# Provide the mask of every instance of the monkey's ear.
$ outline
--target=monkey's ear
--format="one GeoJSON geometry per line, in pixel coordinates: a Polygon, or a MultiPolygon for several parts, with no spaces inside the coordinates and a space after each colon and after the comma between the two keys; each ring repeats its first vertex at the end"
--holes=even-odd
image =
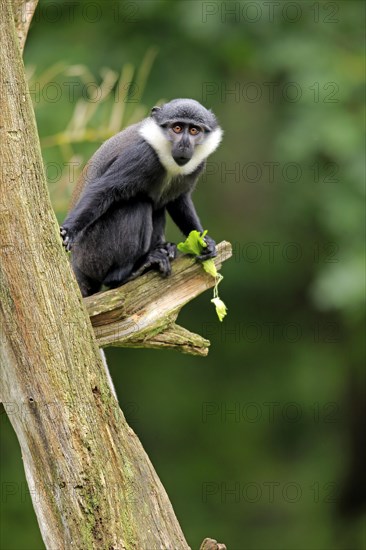
{"type": "Polygon", "coordinates": [[[161,107],[155,106],[151,109],[151,116],[152,116],[156,113],[161,110],[161,107]]]}

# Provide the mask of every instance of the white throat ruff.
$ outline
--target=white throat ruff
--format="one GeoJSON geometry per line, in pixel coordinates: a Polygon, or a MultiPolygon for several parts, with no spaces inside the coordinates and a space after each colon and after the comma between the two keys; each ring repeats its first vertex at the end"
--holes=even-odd
{"type": "Polygon", "coordinates": [[[164,167],[170,177],[190,174],[195,171],[198,166],[211,154],[216,150],[221,141],[223,133],[219,127],[211,132],[203,143],[197,145],[193,156],[185,165],[179,166],[174,160],[171,153],[171,144],[166,138],[163,131],[153,118],[147,118],[143,123],[139,131],[140,135],[150,144],[157,154],[161,163],[164,167]]]}

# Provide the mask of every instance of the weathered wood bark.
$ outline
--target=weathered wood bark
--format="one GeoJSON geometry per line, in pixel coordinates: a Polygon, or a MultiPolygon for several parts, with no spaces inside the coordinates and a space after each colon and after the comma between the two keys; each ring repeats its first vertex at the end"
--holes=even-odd
{"type": "Polygon", "coordinates": [[[206,538],[202,543],[200,549],[201,550],[227,550],[226,546],[222,543],[218,543],[215,539],[206,538]]]}
{"type": "Polygon", "coordinates": [[[1,342],[0,361],[2,381],[1,396],[20,444],[26,475],[44,542],[49,549],[89,548],[128,549],[188,548],[166,493],[137,437],[127,424],[109,388],[90,321],[60,242],[57,223],[51,207],[45,181],[34,116],[28,93],[9,0],[0,0],[1,74],[0,86],[1,138],[1,199],[0,336],[1,342]]]}
{"type": "MultiPolygon", "coordinates": [[[[210,341],[175,324],[177,316],[184,305],[207,289],[213,287],[215,283],[215,279],[203,270],[202,265],[192,257],[183,256],[172,263],[172,274],[168,279],[164,279],[158,274],[151,272],[116,289],[94,295],[83,300],[87,307],[99,346],[144,347],[167,349],[173,349],[196,355],[207,355],[210,341]]],[[[217,268],[221,268],[221,263],[230,257],[232,252],[230,243],[223,242],[218,245],[218,255],[214,260],[217,268]]]]}
{"type": "Polygon", "coordinates": [[[20,50],[23,51],[29,28],[33,15],[38,3],[38,0],[12,0],[12,5],[15,24],[19,42],[20,50]]]}

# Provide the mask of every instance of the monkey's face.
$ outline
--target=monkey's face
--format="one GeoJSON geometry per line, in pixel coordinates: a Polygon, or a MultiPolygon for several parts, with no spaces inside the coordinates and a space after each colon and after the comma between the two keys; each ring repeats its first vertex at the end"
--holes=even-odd
{"type": "Polygon", "coordinates": [[[171,155],[178,166],[182,166],[188,163],[194,155],[195,150],[198,145],[202,144],[205,138],[205,130],[201,127],[190,122],[177,121],[169,124],[164,127],[164,131],[166,135],[167,140],[171,142],[171,155]]]}
{"type": "Polygon", "coordinates": [[[151,114],[143,123],[139,132],[143,139],[147,141],[157,154],[160,162],[170,176],[187,175],[193,173],[219,145],[222,137],[222,132],[213,113],[194,100],[190,99],[176,99],[159,107],[153,107],[151,114]]]}

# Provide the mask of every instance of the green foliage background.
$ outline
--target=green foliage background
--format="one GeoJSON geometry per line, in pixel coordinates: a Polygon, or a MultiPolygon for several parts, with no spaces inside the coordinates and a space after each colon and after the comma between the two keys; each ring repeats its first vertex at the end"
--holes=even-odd
{"type": "MultiPolygon", "coordinates": [[[[230,550],[319,550],[364,548],[362,524],[365,503],[362,431],[365,426],[363,361],[364,237],[364,54],[363,47],[364,5],[361,1],[311,2],[206,2],[196,1],[70,2],[41,0],[29,37],[25,54],[53,203],[60,223],[64,218],[74,180],[62,165],[73,157],[84,163],[103,139],[94,141],[95,132],[104,130],[114,102],[100,104],[86,127],[94,133],[74,144],[64,134],[78,101],[89,103],[85,86],[94,77],[99,84],[110,70],[132,75],[130,64],[141,69],[139,84],[126,96],[123,124],[145,114],[158,100],[192,96],[214,110],[226,132],[222,145],[210,160],[208,170],[195,193],[195,203],[205,226],[216,240],[231,240],[235,256],[223,268],[224,279],[219,291],[230,312],[220,325],[207,294],[188,305],[179,320],[182,325],[212,339],[209,358],[195,358],[171,352],[110,349],[107,353],[122,409],[143,443],[168,492],[189,544],[195,549],[207,535],[226,543],[230,550]],[[55,99],[49,83],[63,92],[55,99]]],[[[2,415],[1,549],[26,550],[43,548],[25,481],[19,448],[6,416],[2,415]]],[[[168,237],[179,242],[182,235],[169,223],[168,237]]]]}

